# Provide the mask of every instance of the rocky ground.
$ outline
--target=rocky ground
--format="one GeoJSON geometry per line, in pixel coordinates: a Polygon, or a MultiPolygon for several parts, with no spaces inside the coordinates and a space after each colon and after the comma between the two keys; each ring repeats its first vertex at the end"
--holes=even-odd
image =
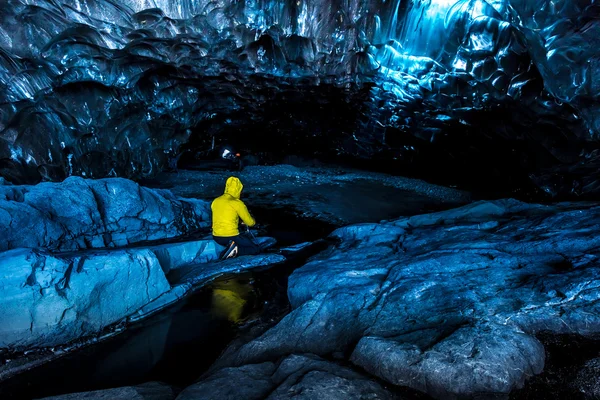
{"type": "Polygon", "coordinates": [[[223,400],[237,398],[250,399],[359,399],[391,399],[395,397],[379,383],[368,377],[336,363],[324,360],[314,355],[293,354],[282,359],[276,363],[268,362],[246,365],[234,368],[224,368],[206,376],[199,382],[187,388],[176,398],[180,400],[205,399],[223,400]],[[235,381],[235,386],[229,383],[235,381]]]}
{"type": "MultiPolygon", "coordinates": [[[[329,237],[336,242],[295,270],[289,278],[288,290],[291,312],[271,326],[261,326],[234,341],[206,373],[188,388],[148,392],[132,386],[118,390],[135,392],[144,399],[235,399],[277,399],[306,398],[346,399],[505,398],[537,398],[548,395],[535,381],[546,366],[554,368],[552,346],[540,336],[567,335],[592,338],[600,332],[600,284],[595,280],[600,272],[600,205],[592,203],[528,204],[513,200],[482,201],[447,209],[468,201],[465,193],[418,184],[403,202],[410,181],[382,175],[310,170],[305,174],[291,166],[246,169],[239,176],[246,185],[248,206],[292,208],[295,214],[332,222],[364,222],[338,228],[329,237]],[[369,208],[368,193],[381,193],[388,190],[394,194],[380,201],[402,203],[395,211],[380,208],[377,196],[369,208]],[[426,207],[446,210],[429,214],[409,207],[411,196],[426,196],[426,207]],[[518,391],[529,381],[524,391],[518,391]]],[[[172,185],[176,196],[219,195],[228,173],[182,173],[153,184],[172,185]]],[[[191,255],[179,244],[164,254],[150,248],[164,274],[179,269],[178,280],[182,284],[203,275],[200,269],[185,269],[202,259],[206,242],[191,255]]],[[[597,352],[572,364],[577,371],[562,375],[567,394],[592,398],[597,395],[597,352]]],[[[108,392],[80,394],[86,398],[107,398],[108,392]]]]}
{"type": "MultiPolygon", "coordinates": [[[[547,205],[532,205],[512,200],[475,202],[460,208],[377,223],[350,225],[331,233],[339,242],[294,271],[289,279],[288,294],[293,310],[273,327],[234,341],[217,362],[194,384],[179,393],[177,399],[258,399],[325,398],[329,399],[506,398],[520,398],[515,395],[525,382],[545,370],[549,342],[538,337],[558,335],[592,336],[600,332],[598,272],[600,205],[586,203],[547,205]],[[410,387],[418,392],[402,393],[396,387],[410,387]]],[[[594,399],[597,391],[597,359],[590,353],[587,360],[563,377],[568,394],[594,399]]],[[[527,391],[521,398],[548,398],[549,393],[540,389],[527,391]]]]}
{"type": "Polygon", "coordinates": [[[175,194],[186,198],[211,199],[222,194],[227,176],[238,176],[244,185],[242,196],[247,203],[250,209],[261,209],[260,217],[274,209],[284,209],[295,214],[298,218],[308,218],[322,221],[335,226],[340,226],[362,222],[372,222],[404,215],[411,215],[459,206],[470,201],[469,193],[453,189],[429,184],[420,180],[392,176],[385,174],[341,168],[323,167],[311,167],[301,168],[290,165],[278,165],[274,166],[250,166],[240,172],[218,171],[205,172],[181,170],[176,173],[162,173],[155,180],[143,182],[150,187],[167,188],[175,194]]]}
{"type": "MultiPolygon", "coordinates": [[[[203,200],[178,198],[167,190],[149,189],[125,179],[88,180],[72,177],[61,183],[44,183],[34,186],[0,185],[0,288],[0,379],[4,379],[23,370],[60,356],[88,341],[110,336],[122,330],[127,323],[142,319],[176,302],[204,283],[227,272],[246,270],[283,261],[283,256],[276,254],[247,257],[221,263],[214,263],[222,248],[209,238],[200,238],[209,234],[210,216],[210,203],[203,200]]],[[[273,245],[274,240],[263,238],[264,245],[273,245]]]]}
{"type": "Polygon", "coordinates": [[[411,387],[439,399],[505,395],[523,386],[526,379],[543,371],[545,359],[544,345],[535,337],[540,332],[590,334],[600,332],[598,272],[600,206],[592,204],[531,205],[511,200],[475,203],[457,209],[374,224],[359,224],[338,229],[332,235],[341,241],[290,275],[288,293],[293,309],[279,324],[253,340],[230,348],[214,366],[214,370],[266,362],[299,353],[338,357],[394,385],[411,387]]]}
{"type": "MultiPolygon", "coordinates": [[[[276,264],[284,260],[283,255],[271,254],[216,264],[212,263],[221,248],[208,238],[210,219],[210,200],[221,193],[228,173],[180,173],[168,177],[190,179],[186,182],[160,182],[160,188],[148,188],[124,179],[89,180],[73,177],[59,183],[44,183],[33,186],[17,186],[6,184],[0,185],[0,232],[3,239],[0,246],[2,296],[0,300],[0,313],[3,321],[0,340],[0,378],[5,379],[23,370],[59,357],[88,342],[112,336],[124,330],[127,323],[140,320],[173,304],[204,283],[222,274],[276,264]]],[[[461,192],[439,188],[424,183],[379,175],[321,168],[305,171],[289,166],[273,167],[250,167],[242,173],[249,202],[259,210],[286,209],[309,218],[320,218],[328,225],[338,225],[348,220],[401,214],[405,210],[424,204],[464,201],[468,196],[461,192]],[[345,198],[354,192],[357,202],[366,201],[365,184],[371,193],[375,190],[407,200],[400,206],[390,206],[380,214],[381,204],[389,204],[389,199],[376,197],[360,212],[353,212],[357,205],[345,198]],[[334,197],[325,196],[328,190],[334,197]]]]}

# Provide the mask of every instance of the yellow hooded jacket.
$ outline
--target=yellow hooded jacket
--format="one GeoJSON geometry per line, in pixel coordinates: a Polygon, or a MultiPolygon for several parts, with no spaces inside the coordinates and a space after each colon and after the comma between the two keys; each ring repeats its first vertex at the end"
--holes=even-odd
{"type": "Polygon", "coordinates": [[[231,237],[239,235],[239,231],[238,226],[240,217],[247,226],[251,227],[255,225],[255,220],[250,214],[245,204],[239,199],[243,188],[241,181],[235,177],[229,177],[226,182],[224,194],[214,200],[211,205],[212,213],[212,232],[214,236],[221,237],[231,237]]]}

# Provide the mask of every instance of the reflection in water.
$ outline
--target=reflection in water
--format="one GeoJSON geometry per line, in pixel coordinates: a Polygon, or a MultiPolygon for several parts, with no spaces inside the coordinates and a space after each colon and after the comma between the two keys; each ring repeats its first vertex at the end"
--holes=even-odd
{"type": "Polygon", "coordinates": [[[249,296],[252,291],[252,287],[248,284],[243,284],[238,280],[219,281],[214,287],[212,293],[212,313],[219,318],[225,319],[233,323],[237,323],[241,322],[244,308],[247,303],[249,296]]]}
{"type": "Polygon", "coordinates": [[[115,382],[130,379],[138,380],[143,379],[162,358],[166,348],[169,331],[171,327],[172,315],[163,317],[155,323],[141,330],[135,335],[130,337],[123,343],[113,351],[103,355],[97,362],[92,378],[93,382],[115,382]]]}
{"type": "MultiPolygon", "coordinates": [[[[193,382],[207,369],[236,334],[236,325],[252,315],[259,315],[266,299],[259,296],[273,296],[272,289],[258,290],[255,286],[254,276],[249,272],[232,277],[223,278],[210,284],[183,302],[149,319],[131,327],[125,332],[111,339],[77,351],[61,359],[19,375],[2,383],[0,387],[1,400],[33,398],[137,384],[149,381],[160,381],[173,385],[183,387],[193,382]],[[65,381],[64,376],[71,377],[65,381]]],[[[257,280],[258,285],[275,286],[271,278],[257,280]]]]}

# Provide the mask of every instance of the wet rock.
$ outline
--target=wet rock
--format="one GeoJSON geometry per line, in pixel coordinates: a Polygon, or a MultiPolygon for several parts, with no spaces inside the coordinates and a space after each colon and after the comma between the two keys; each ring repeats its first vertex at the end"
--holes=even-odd
{"type": "Polygon", "coordinates": [[[596,279],[600,269],[600,206],[593,204],[528,205],[512,199],[475,203],[458,209],[375,224],[360,224],[338,229],[332,235],[341,242],[317,256],[290,276],[288,293],[293,309],[280,323],[256,339],[226,353],[217,365],[221,367],[269,361],[288,354],[302,352],[324,355],[339,353],[350,354],[350,361],[389,382],[414,388],[443,399],[507,393],[522,386],[527,378],[542,371],[545,357],[543,346],[533,335],[540,332],[592,334],[600,331],[600,282],[596,279]]]}
{"type": "Polygon", "coordinates": [[[570,386],[575,389],[586,399],[596,399],[600,398],[600,358],[596,358],[586,362],[582,369],[578,371],[575,380],[570,386]]]}
{"type": "Polygon", "coordinates": [[[301,251],[305,249],[313,244],[313,242],[304,242],[298,244],[286,247],[281,249],[282,252],[292,254],[290,253],[295,253],[301,251]]]}
{"type": "Polygon", "coordinates": [[[215,400],[224,399],[263,399],[271,390],[274,385],[271,381],[270,377],[273,373],[276,367],[273,363],[268,362],[266,363],[249,365],[236,368],[226,368],[187,388],[176,398],[179,400],[189,400],[203,398],[210,398],[215,400]]]}
{"type": "Polygon", "coordinates": [[[195,384],[187,388],[178,396],[176,400],[207,399],[217,400],[236,399],[256,400],[261,399],[325,399],[329,400],[364,399],[391,399],[395,397],[378,383],[346,367],[322,359],[313,355],[290,355],[277,363],[269,362],[254,364],[233,368],[225,368],[211,373],[195,384]]]}
{"type": "Polygon", "coordinates": [[[178,284],[190,284],[195,286],[212,279],[220,275],[228,273],[237,273],[243,271],[257,268],[263,266],[276,264],[285,261],[285,257],[278,254],[262,254],[253,256],[243,256],[214,263],[191,265],[179,268],[174,270],[167,276],[170,282],[178,284]]]}
{"type": "MultiPolygon", "coordinates": [[[[210,237],[207,239],[174,243],[169,243],[147,247],[152,250],[159,260],[165,274],[168,274],[173,271],[184,267],[193,266],[192,268],[197,268],[200,264],[204,264],[218,260],[220,253],[226,248],[217,243],[210,237]]],[[[258,237],[253,240],[264,250],[268,249],[276,244],[276,239],[271,237],[258,237]]]]}
{"type": "Polygon", "coordinates": [[[95,334],[131,314],[169,290],[170,286],[154,253],[145,249],[104,251],[74,255],[53,255],[30,249],[15,249],[0,254],[0,348],[18,349],[58,345],[88,335],[95,334]]]}
{"type": "Polygon", "coordinates": [[[150,382],[139,385],[87,392],[74,393],[48,397],[38,400],[171,400],[175,398],[175,393],[171,387],[165,384],[158,382],[150,382]]]}
{"type": "Polygon", "coordinates": [[[117,178],[94,180],[88,180],[77,177],[71,177],[60,183],[43,183],[33,186],[12,186],[0,185],[0,238],[0,251],[22,247],[40,247],[56,250],[67,250],[122,246],[141,241],[170,238],[209,226],[210,204],[205,201],[193,199],[178,199],[169,191],[144,188],[129,180],[117,178]]]}
{"type": "Polygon", "coordinates": [[[170,244],[166,244],[149,247],[159,260],[165,274],[167,274],[171,271],[188,265],[206,263],[212,261],[217,260],[220,253],[224,248],[211,239],[207,240],[192,241],[170,244]]]}
{"type": "Polygon", "coordinates": [[[370,372],[400,386],[409,386],[439,398],[454,398],[455,395],[471,397],[476,394],[495,393],[509,393],[513,388],[523,386],[525,378],[541,371],[544,361],[544,348],[535,338],[502,327],[489,325],[481,327],[465,327],[449,333],[440,328],[390,339],[378,337],[362,337],[350,360],[356,364],[363,366],[370,372]]]}

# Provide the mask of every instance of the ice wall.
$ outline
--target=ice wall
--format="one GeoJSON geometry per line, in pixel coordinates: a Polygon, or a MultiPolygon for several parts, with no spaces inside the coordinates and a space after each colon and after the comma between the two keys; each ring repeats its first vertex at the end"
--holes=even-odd
{"type": "Polygon", "coordinates": [[[535,139],[552,158],[569,165],[595,157],[589,147],[600,131],[598,104],[600,60],[600,12],[593,0],[571,1],[521,0],[499,1],[469,0],[217,0],[5,0],[0,10],[0,174],[13,181],[57,180],[69,175],[138,177],[151,175],[175,160],[180,147],[193,134],[212,136],[213,120],[221,121],[219,126],[257,119],[275,93],[328,84],[350,91],[369,90],[354,127],[348,128],[355,146],[337,149],[351,153],[357,148],[384,148],[394,141],[384,132],[406,132],[433,143],[441,121],[464,121],[459,110],[478,110],[518,101],[549,125],[561,125],[558,133],[548,133],[548,140],[535,139]],[[256,95],[268,87],[272,96],[256,95]],[[556,140],[566,134],[569,146],[556,140]],[[423,126],[415,129],[415,120],[420,120],[423,126]]]}

